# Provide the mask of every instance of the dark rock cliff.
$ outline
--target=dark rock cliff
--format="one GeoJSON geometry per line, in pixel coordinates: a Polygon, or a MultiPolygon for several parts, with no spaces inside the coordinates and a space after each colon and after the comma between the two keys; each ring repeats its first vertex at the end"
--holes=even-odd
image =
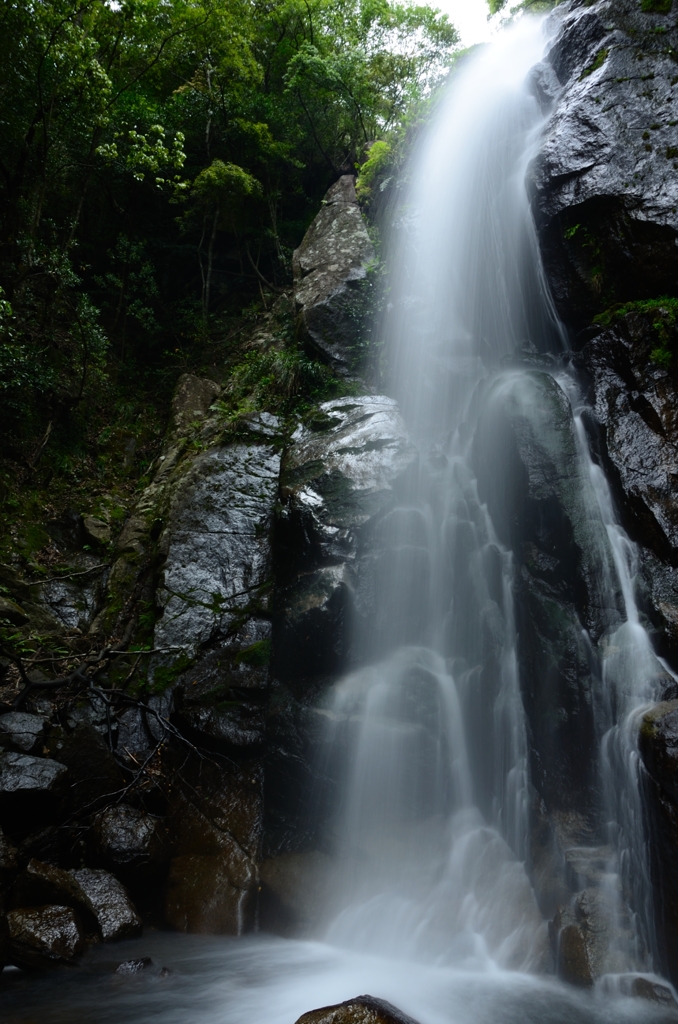
{"type": "MultiPolygon", "coordinates": [[[[547,277],[559,315],[570,331],[573,364],[591,411],[584,419],[594,457],[606,471],[622,523],[639,547],[640,564],[637,586],[641,610],[659,653],[678,666],[678,558],[677,507],[678,468],[676,316],[678,289],[678,32],[672,5],[623,0],[588,3],[572,0],[552,14],[553,41],[547,56],[533,76],[535,92],[548,115],[543,137],[527,178],[547,277]]],[[[678,888],[675,869],[678,811],[673,776],[674,711],[675,683],[667,672],[656,688],[667,700],[644,717],[639,747],[645,770],[644,796],[647,837],[650,845],[662,966],[675,981],[678,976],[678,888]]]]}
{"type": "MultiPolygon", "coordinates": [[[[59,527],[59,542],[72,549],[78,572],[62,582],[28,583],[7,567],[2,568],[2,617],[19,628],[40,628],[58,638],[60,629],[76,629],[100,655],[85,658],[65,686],[34,674],[5,689],[0,716],[0,941],[0,962],[36,969],[73,963],[89,942],[114,940],[140,931],[141,917],[182,931],[239,934],[261,924],[282,932],[311,926],[325,862],[307,812],[318,728],[317,697],[352,662],[360,629],[367,633],[377,612],[380,578],[367,544],[376,527],[388,514],[417,459],[393,399],[368,394],[357,378],[347,387],[353,396],[322,403],[292,423],[265,412],[228,416],[217,383],[185,374],[175,391],[170,428],[147,484],[114,544],[106,523],[75,517],[59,527]]],[[[352,373],[360,320],[356,302],[374,251],[356,200],[353,179],[346,175],[333,186],[295,256],[297,326],[302,339],[344,374],[352,373]]],[[[273,344],[279,324],[273,312],[262,329],[273,344]]]]}

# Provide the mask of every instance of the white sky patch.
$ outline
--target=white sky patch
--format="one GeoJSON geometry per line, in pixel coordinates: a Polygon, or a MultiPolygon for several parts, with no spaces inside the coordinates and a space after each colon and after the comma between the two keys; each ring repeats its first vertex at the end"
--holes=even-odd
{"type": "Polygon", "coordinates": [[[477,43],[488,41],[491,36],[491,28],[488,22],[489,9],[486,0],[429,0],[432,6],[438,7],[441,11],[449,16],[450,20],[457,28],[461,37],[462,44],[467,47],[477,43]]]}

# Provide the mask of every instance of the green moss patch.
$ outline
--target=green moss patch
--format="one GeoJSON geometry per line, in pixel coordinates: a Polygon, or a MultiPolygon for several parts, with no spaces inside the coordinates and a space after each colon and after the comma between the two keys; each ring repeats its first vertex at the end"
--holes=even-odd
{"type": "Polygon", "coordinates": [[[670,13],[673,4],[673,0],[641,0],[641,10],[646,13],[665,14],[670,13]]]}
{"type": "Polygon", "coordinates": [[[257,641],[239,653],[236,657],[236,663],[243,664],[251,667],[260,668],[266,667],[270,663],[272,650],[271,640],[266,639],[257,641]]]}

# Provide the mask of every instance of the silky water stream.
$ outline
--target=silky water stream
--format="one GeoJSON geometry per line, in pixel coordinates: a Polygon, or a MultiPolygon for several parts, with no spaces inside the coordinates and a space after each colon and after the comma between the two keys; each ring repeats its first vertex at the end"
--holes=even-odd
{"type": "Polygon", "coordinates": [[[666,1019],[667,1010],[624,994],[619,975],[652,970],[654,947],[649,877],[638,785],[635,735],[642,706],[653,698],[651,680],[668,672],[656,659],[636,606],[633,583],[636,552],[617,523],[606,479],[590,453],[581,398],[558,357],[568,348],[545,288],[524,180],[543,117],[528,83],[547,43],[542,22],[524,19],[460,70],[412,164],[408,189],[390,245],[391,301],[380,328],[394,368],[392,388],[421,454],[421,472],[380,529],[388,541],[393,581],[378,623],[363,640],[365,667],[339,682],[328,697],[326,749],[337,768],[340,797],[326,829],[337,867],[327,889],[326,921],[314,942],[258,936],[230,939],[147,933],[142,940],[92,951],[80,971],[35,980],[5,971],[0,986],[0,1019],[15,1022],[214,1024],[292,1024],[302,1012],[366,992],[389,1000],[424,1024],[580,1024],[666,1019]],[[491,433],[507,408],[547,452],[554,444],[554,408],[570,432],[571,446],[563,456],[575,485],[578,521],[586,526],[591,595],[600,629],[577,626],[593,686],[593,787],[598,793],[578,847],[571,835],[568,866],[553,856],[553,871],[581,875],[581,892],[599,907],[601,981],[589,992],[566,986],[549,974],[548,884],[536,884],[530,838],[535,800],[521,676],[523,670],[516,604],[517,559],[507,532],[490,514],[493,480],[504,472],[502,438],[491,433]],[[143,954],[173,969],[171,976],[114,977],[114,964],[143,954]]]}

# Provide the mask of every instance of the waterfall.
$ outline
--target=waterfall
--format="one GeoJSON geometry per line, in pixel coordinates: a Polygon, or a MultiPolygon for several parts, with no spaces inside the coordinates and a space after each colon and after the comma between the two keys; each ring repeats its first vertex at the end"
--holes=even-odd
{"type": "Polygon", "coordinates": [[[567,339],[546,287],[526,189],[526,173],[544,121],[530,78],[548,43],[543,20],[525,18],[459,69],[406,173],[388,245],[389,293],[379,332],[391,369],[391,386],[421,454],[419,473],[375,534],[388,548],[390,589],[375,622],[360,642],[366,666],[336,684],[327,703],[328,745],[342,765],[330,838],[340,863],[329,898],[328,942],[381,955],[478,969],[493,966],[539,971],[559,960],[558,930],[586,916],[598,939],[588,954],[593,977],[651,969],[653,951],[651,890],[638,777],[637,728],[644,708],[655,696],[652,682],[665,674],[641,622],[634,594],[635,550],[617,521],[607,482],[590,449],[584,424],[586,412],[567,364],[567,339]],[[573,638],[576,687],[584,694],[574,712],[552,706],[549,713],[577,718],[568,739],[539,740],[539,693],[527,710],[530,585],[573,638]],[[559,509],[543,500],[546,521],[536,529],[555,536],[538,556],[544,564],[533,571],[516,505],[526,484],[506,465],[516,456],[506,440],[509,427],[530,447],[536,507],[545,488],[563,490],[559,509]],[[548,833],[549,856],[538,863],[533,834],[540,828],[548,833]],[[554,604],[549,587],[570,596],[554,604]],[[567,565],[569,550],[577,552],[578,566],[567,565]]]}

